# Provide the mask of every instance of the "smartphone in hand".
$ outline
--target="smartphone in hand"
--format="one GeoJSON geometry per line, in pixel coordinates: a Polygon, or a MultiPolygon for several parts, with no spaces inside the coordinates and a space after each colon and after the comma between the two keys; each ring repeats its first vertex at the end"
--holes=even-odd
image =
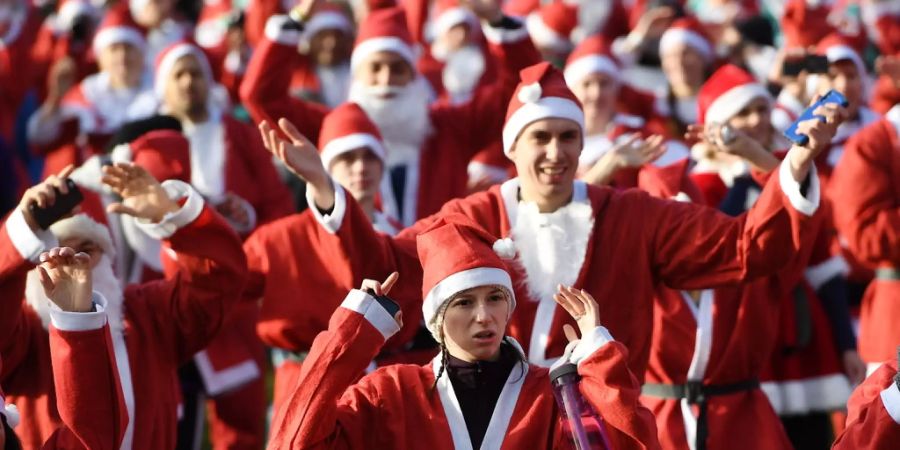
{"type": "Polygon", "coordinates": [[[814,114],[814,111],[820,106],[833,103],[846,108],[849,104],[846,98],[841,94],[834,90],[830,90],[816,102],[805,110],[797,120],[793,122],[790,126],[783,134],[794,143],[801,146],[806,145],[809,141],[809,137],[803,134],[798,133],[797,128],[800,122],[812,119],[824,120],[824,117],[814,114]]]}
{"type": "Polygon", "coordinates": [[[72,211],[83,199],[83,194],[73,180],[69,179],[65,179],[69,193],[63,195],[55,187],[56,195],[54,203],[41,209],[36,203],[29,204],[29,211],[34,219],[36,224],[42,229],[46,230],[54,223],[72,211]]]}
{"type": "Polygon", "coordinates": [[[398,303],[392,299],[386,296],[382,295],[376,295],[370,288],[365,291],[376,300],[388,313],[391,317],[395,317],[398,311],[400,311],[400,307],[398,303]]]}

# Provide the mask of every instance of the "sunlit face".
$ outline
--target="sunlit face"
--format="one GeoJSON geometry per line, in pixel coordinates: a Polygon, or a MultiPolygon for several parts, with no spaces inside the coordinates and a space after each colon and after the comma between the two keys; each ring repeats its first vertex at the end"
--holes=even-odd
{"type": "Polygon", "coordinates": [[[524,128],[509,153],[516,167],[520,184],[521,194],[524,200],[536,202],[543,212],[549,212],[568,203],[572,195],[573,183],[583,143],[582,131],[578,124],[568,119],[550,118],[535,121],[524,128]]]}
{"type": "Polygon", "coordinates": [[[819,78],[823,79],[819,85],[818,93],[821,95],[825,94],[828,90],[833,89],[839,92],[845,96],[848,102],[848,106],[847,111],[851,117],[855,117],[859,109],[863,102],[863,79],[856,65],[850,60],[840,60],[829,65],[829,73],[825,76],[819,78]]]}
{"type": "Polygon", "coordinates": [[[468,362],[494,360],[498,355],[501,342],[504,335],[509,314],[510,302],[506,289],[496,286],[480,286],[460,292],[451,299],[443,314],[443,327],[444,341],[451,355],[468,362]]]}
{"type": "Polygon", "coordinates": [[[199,60],[194,55],[185,55],[178,59],[173,66],[172,70],[168,73],[164,91],[164,101],[166,108],[174,114],[192,116],[205,110],[209,91],[209,85],[203,68],[199,60]]]}
{"type": "Polygon", "coordinates": [[[395,52],[385,51],[380,51],[370,55],[362,62],[353,75],[355,79],[368,87],[385,87],[392,86],[397,87],[406,85],[412,81],[415,75],[413,68],[404,58],[395,52]]]}
{"type": "Polygon", "coordinates": [[[132,11],[135,21],[141,25],[148,28],[154,28],[160,25],[162,22],[170,17],[174,8],[175,0],[145,0],[147,1],[135,3],[145,3],[140,10],[132,11]]]}
{"type": "Polygon", "coordinates": [[[706,63],[701,54],[694,49],[686,45],[682,44],[668,49],[660,55],[662,69],[666,77],[672,85],[681,85],[695,87],[697,88],[703,84],[706,67],[706,63]]]}
{"type": "Polygon", "coordinates": [[[352,49],[352,37],[342,30],[336,29],[325,29],[316,33],[310,41],[310,55],[317,65],[324,66],[334,66],[349,60],[352,49]]]}
{"type": "Polygon", "coordinates": [[[612,112],[615,108],[615,104],[619,89],[619,84],[616,78],[608,74],[601,72],[595,72],[586,76],[572,87],[575,94],[582,104],[585,114],[589,116],[607,114],[612,112]]]}
{"type": "Polygon", "coordinates": [[[378,192],[383,174],[383,163],[377,155],[367,147],[363,147],[340,154],[331,161],[329,171],[333,178],[342,186],[347,189],[356,200],[373,200],[378,192]]]}
{"type": "Polygon", "coordinates": [[[100,70],[109,76],[114,86],[134,86],[139,82],[143,69],[143,56],[138,48],[128,43],[114,43],[103,48],[98,55],[98,63],[100,70]]]}
{"type": "Polygon", "coordinates": [[[728,125],[744,133],[756,141],[765,146],[770,146],[773,133],[773,128],[770,121],[771,109],[768,99],[762,98],[756,98],[731,118],[728,121],[728,125]]]}
{"type": "Polygon", "coordinates": [[[100,262],[103,255],[103,251],[101,247],[92,241],[83,238],[75,237],[64,239],[59,242],[60,247],[71,247],[76,253],[83,252],[90,256],[90,267],[93,269],[100,262]]]}

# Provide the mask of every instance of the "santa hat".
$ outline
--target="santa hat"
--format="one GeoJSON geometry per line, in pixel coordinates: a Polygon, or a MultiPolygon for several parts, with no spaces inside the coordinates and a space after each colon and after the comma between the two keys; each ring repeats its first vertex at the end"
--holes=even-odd
{"type": "Polygon", "coordinates": [[[55,26],[58,31],[70,31],[75,23],[76,19],[83,16],[94,17],[98,16],[98,9],[90,2],[86,0],[64,0],[58,3],[54,22],[55,26]]]}
{"type": "Polygon", "coordinates": [[[780,26],[784,37],[783,49],[805,49],[816,45],[818,41],[833,31],[834,27],[830,24],[828,18],[831,13],[831,1],[788,0],[780,22],[780,26]]]}
{"type": "Polygon", "coordinates": [[[832,33],[825,37],[817,46],[817,53],[826,56],[830,65],[842,61],[851,61],[857,68],[861,77],[864,77],[867,72],[865,65],[858,51],[854,46],[853,38],[837,33],[832,33]]]}
{"type": "Polygon", "coordinates": [[[423,271],[423,315],[428,329],[440,343],[441,326],[439,314],[444,304],[458,293],[468,289],[483,286],[499,286],[505,289],[509,296],[510,305],[507,319],[512,313],[516,304],[511,280],[505,261],[514,258],[515,250],[511,240],[507,239],[498,240],[485,231],[469,218],[460,214],[452,214],[443,216],[417,236],[417,250],[423,271]]]}
{"type": "Polygon", "coordinates": [[[344,153],[364,147],[369,149],[384,163],[386,159],[386,154],[379,131],[361,107],[355,103],[348,102],[337,107],[328,114],[322,123],[319,140],[319,146],[323,165],[328,170],[333,159],[344,153]]]}
{"type": "Polygon", "coordinates": [[[877,35],[875,40],[882,55],[900,55],[900,4],[896,4],[896,13],[890,14],[886,13],[878,15],[875,24],[877,35]]]}
{"type": "Polygon", "coordinates": [[[84,213],[80,213],[70,217],[60,220],[51,225],[50,230],[55,237],[60,241],[72,238],[85,239],[97,245],[102,249],[103,253],[112,259],[115,255],[112,238],[108,229],[105,225],[99,223],[84,213]]]}
{"type": "Polygon", "coordinates": [[[326,3],[319,7],[315,12],[310,19],[305,22],[303,33],[304,39],[308,40],[323,30],[338,30],[348,35],[352,34],[354,30],[354,25],[344,9],[337,5],[332,3],[326,3]]]}
{"type": "Polygon", "coordinates": [[[378,52],[387,51],[398,54],[413,67],[415,67],[415,58],[413,52],[413,41],[408,29],[404,10],[399,6],[371,11],[360,26],[355,45],[351,58],[351,70],[355,71],[369,56],[378,52]]]}
{"type": "Polygon", "coordinates": [[[723,123],[735,115],[756,98],[763,98],[771,102],[771,97],[766,88],[757,82],[753,76],[744,70],[732,64],[726,64],[714,72],[701,88],[698,95],[698,115],[700,123],[706,123],[706,118],[719,123],[723,123]]]}
{"type": "Polygon", "coordinates": [[[105,48],[111,45],[119,43],[128,43],[142,50],[145,45],[145,38],[143,33],[141,27],[134,22],[127,10],[120,8],[109,9],[98,27],[93,39],[92,46],[94,54],[98,54],[105,48]]]}
{"type": "Polygon", "coordinates": [[[171,45],[165,49],[157,56],[154,83],[154,91],[159,100],[163,98],[165,91],[165,85],[177,61],[181,58],[187,56],[194,56],[198,61],[205,77],[211,88],[213,81],[212,72],[207,58],[204,52],[198,47],[187,42],[182,41],[171,45]]]}
{"type": "Polygon", "coordinates": [[[542,6],[538,11],[527,16],[526,25],[530,36],[537,46],[550,48],[556,51],[563,52],[569,51],[572,46],[570,36],[578,24],[578,10],[576,6],[569,5],[559,1],[553,1],[542,6]]]}
{"type": "Polygon", "coordinates": [[[504,153],[508,155],[522,130],[532,123],[541,119],[552,118],[568,119],[577,123],[583,132],[584,128],[584,114],[580,103],[568,87],[562,74],[548,62],[543,62],[524,69],[520,72],[521,80],[509,104],[502,136],[504,153]]]}
{"type": "Polygon", "coordinates": [[[478,30],[478,19],[469,9],[461,7],[458,0],[437,0],[434,7],[432,29],[431,29],[433,36],[439,36],[444,34],[457,25],[468,25],[471,30],[478,30]]]}
{"type": "Polygon", "coordinates": [[[179,180],[190,183],[191,175],[189,142],[185,136],[179,132],[170,130],[154,130],[141,136],[130,143],[123,143],[114,148],[111,157],[114,162],[131,162],[145,169],[160,182],[171,179],[179,180]]]}
{"type": "Polygon", "coordinates": [[[703,29],[699,21],[692,17],[683,17],[674,21],[670,26],[663,34],[660,40],[659,53],[663,54],[681,45],[684,45],[698,52],[708,64],[715,59],[714,47],[711,40],[703,29]]]}
{"type": "Polygon", "coordinates": [[[204,0],[194,32],[194,38],[199,46],[206,48],[214,48],[223,44],[234,13],[233,4],[231,0],[204,0]]]}
{"type": "Polygon", "coordinates": [[[608,42],[602,35],[594,35],[583,40],[574,50],[567,60],[564,75],[567,83],[571,88],[587,76],[597,72],[606,74],[617,80],[620,79],[621,73],[620,63],[614,55],[608,42]]]}

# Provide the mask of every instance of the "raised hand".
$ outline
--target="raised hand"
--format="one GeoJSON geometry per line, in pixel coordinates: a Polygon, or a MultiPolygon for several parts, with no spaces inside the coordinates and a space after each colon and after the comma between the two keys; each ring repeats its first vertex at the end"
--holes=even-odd
{"type": "Polygon", "coordinates": [[[299,22],[303,22],[310,18],[312,14],[322,1],[323,0],[301,0],[289,13],[290,18],[299,22]]]}
{"type": "Polygon", "coordinates": [[[68,194],[68,188],[65,181],[75,168],[70,164],[56,175],[51,175],[46,179],[40,183],[26,190],[19,203],[18,208],[23,215],[26,223],[33,232],[40,231],[37,223],[31,213],[29,207],[30,204],[34,203],[40,208],[45,208],[53,205],[56,199],[56,189],[63,195],[68,194]]]}
{"type": "Polygon", "coordinates": [[[267,121],[260,122],[259,128],[265,147],[283,163],[293,173],[301,179],[307,182],[316,204],[321,209],[330,209],[334,203],[334,189],[330,177],[323,166],[321,158],[315,146],[288,121],[283,118],[279,120],[279,127],[289,141],[281,137],[277,131],[273,129],[267,121]]]}
{"type": "Polygon", "coordinates": [[[814,114],[824,119],[815,118],[798,123],[797,132],[809,137],[809,141],[805,146],[794,145],[788,155],[791,171],[795,180],[800,181],[805,179],[815,158],[824,150],[830,146],[839,126],[847,117],[846,109],[836,104],[831,103],[820,106],[814,110],[814,114]]]}
{"type": "MultiPolygon", "coordinates": [[[[365,279],[362,283],[360,290],[373,293],[376,297],[386,297],[399,278],[398,272],[392,272],[383,283],[375,280],[365,279]]],[[[403,327],[402,312],[397,304],[391,300],[383,298],[376,298],[379,303],[386,310],[390,312],[396,309],[396,312],[393,316],[399,327],[403,327]]]]}
{"type": "Polygon", "coordinates": [[[725,125],[713,123],[708,123],[704,125],[694,124],[689,125],[685,135],[686,140],[700,140],[712,151],[740,157],[762,171],[769,172],[779,165],[779,160],[760,143],[741,131],[732,127],[729,128],[730,138],[725,137],[725,125]]]}
{"type": "Polygon", "coordinates": [[[468,8],[480,19],[489,23],[498,23],[503,17],[500,0],[460,0],[460,4],[468,8]]]}
{"type": "Polygon", "coordinates": [[[662,156],[666,152],[665,140],[663,136],[659,135],[652,135],[647,140],[640,139],[640,136],[634,135],[623,142],[615,145],[611,151],[615,160],[620,168],[636,168],[652,162],[662,156]]]}
{"type": "Polygon", "coordinates": [[[39,278],[46,296],[62,310],[72,312],[85,312],[90,311],[92,303],[91,257],[83,252],[77,253],[70,247],[57,247],[40,255],[39,278]]]}
{"type": "Polygon", "coordinates": [[[144,169],[131,163],[117,163],[113,166],[104,166],[102,181],[121,197],[123,201],[111,204],[106,208],[110,212],[124,214],[143,219],[156,223],[160,222],[166,214],[179,210],[179,205],[172,199],[168,195],[157,180],[144,169]]]}
{"type": "MultiPolygon", "coordinates": [[[[592,333],[599,324],[599,309],[595,300],[590,294],[583,290],[575,289],[571,287],[558,285],[558,293],[554,295],[554,300],[561,306],[575,319],[582,337],[592,333]]],[[[570,342],[579,338],[570,325],[568,328],[564,327],[564,331],[570,342]]]]}

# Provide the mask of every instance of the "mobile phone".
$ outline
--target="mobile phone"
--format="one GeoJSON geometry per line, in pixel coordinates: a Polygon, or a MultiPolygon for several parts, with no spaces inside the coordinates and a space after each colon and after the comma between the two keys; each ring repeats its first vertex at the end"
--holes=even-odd
{"type": "Polygon", "coordinates": [[[382,295],[376,295],[370,288],[365,291],[376,300],[388,313],[393,318],[396,314],[396,313],[400,311],[400,307],[398,303],[392,299],[386,296],[382,295]]]}
{"type": "Polygon", "coordinates": [[[72,211],[83,199],[83,194],[73,180],[69,179],[65,180],[69,193],[62,195],[58,188],[54,188],[56,192],[55,200],[53,204],[43,208],[38,207],[36,203],[32,202],[29,206],[29,210],[37,225],[42,229],[46,230],[54,223],[72,211]]]}
{"type": "Polygon", "coordinates": [[[806,63],[805,58],[788,58],[783,61],[782,66],[782,74],[785,76],[789,76],[794,77],[798,75],[805,69],[806,63]]]}
{"type": "Polygon", "coordinates": [[[827,57],[823,55],[809,54],[804,59],[805,70],[810,74],[821,74],[828,73],[829,69],[829,61],[827,57]]]}
{"type": "Polygon", "coordinates": [[[816,118],[823,121],[824,117],[812,113],[820,106],[833,103],[838,104],[844,107],[848,107],[848,100],[841,94],[834,90],[830,90],[816,102],[805,110],[797,120],[793,122],[790,126],[784,133],[787,138],[796,144],[802,146],[807,144],[809,140],[808,136],[797,132],[797,128],[800,122],[816,118]]]}

